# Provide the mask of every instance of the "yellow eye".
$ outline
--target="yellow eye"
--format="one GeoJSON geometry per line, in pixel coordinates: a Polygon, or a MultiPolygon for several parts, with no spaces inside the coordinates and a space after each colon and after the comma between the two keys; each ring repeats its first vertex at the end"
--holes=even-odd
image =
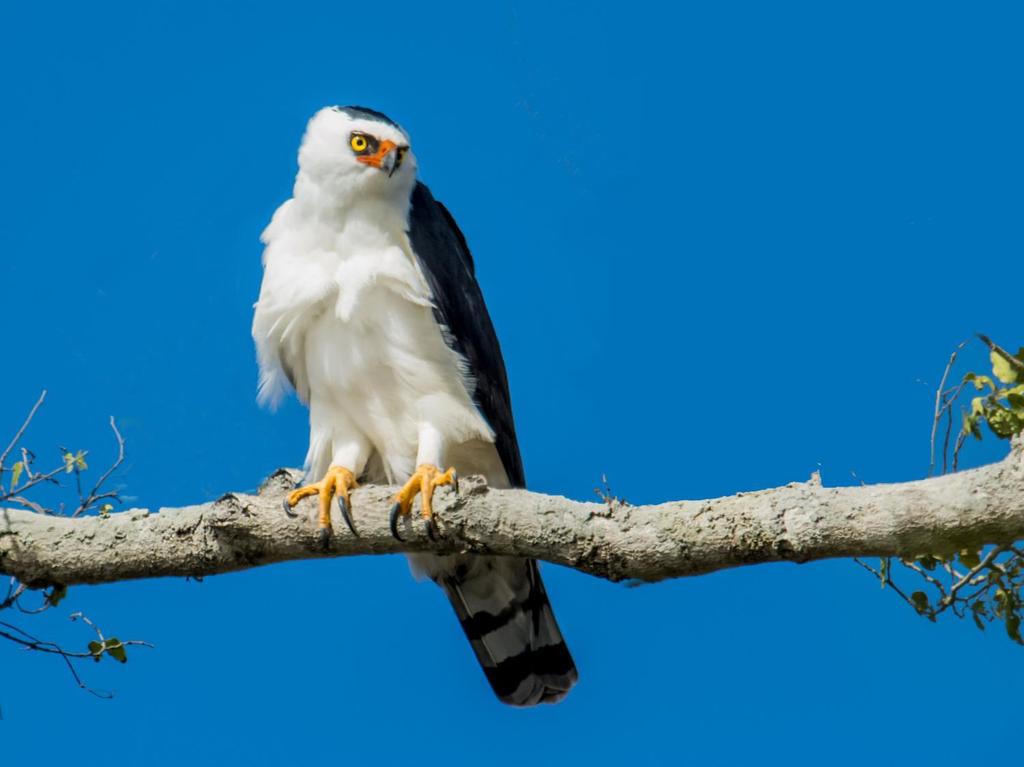
{"type": "Polygon", "coordinates": [[[356,134],[351,137],[350,144],[352,149],[357,152],[362,152],[366,150],[368,146],[368,142],[365,136],[356,134]]]}

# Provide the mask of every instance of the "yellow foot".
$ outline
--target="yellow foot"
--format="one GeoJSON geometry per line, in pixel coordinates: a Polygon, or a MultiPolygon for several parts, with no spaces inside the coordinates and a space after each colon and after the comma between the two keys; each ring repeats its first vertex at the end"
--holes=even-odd
{"type": "Polygon", "coordinates": [[[296,516],[292,510],[297,503],[308,496],[317,495],[319,500],[319,508],[318,523],[320,544],[326,548],[329,543],[332,530],[330,518],[330,506],[332,497],[336,498],[339,509],[350,530],[358,537],[351,516],[350,491],[357,486],[353,472],[341,466],[331,466],[320,482],[295,489],[288,495],[283,504],[284,511],[290,516],[296,516]]]}
{"type": "Polygon", "coordinates": [[[442,485],[452,485],[457,496],[458,492],[458,476],[453,467],[444,472],[434,465],[421,464],[396,496],[389,518],[391,534],[399,541],[403,540],[398,532],[397,523],[399,515],[407,515],[411,513],[413,501],[417,494],[422,495],[422,513],[425,531],[431,540],[437,540],[437,528],[433,518],[432,499],[435,488],[442,485]]]}

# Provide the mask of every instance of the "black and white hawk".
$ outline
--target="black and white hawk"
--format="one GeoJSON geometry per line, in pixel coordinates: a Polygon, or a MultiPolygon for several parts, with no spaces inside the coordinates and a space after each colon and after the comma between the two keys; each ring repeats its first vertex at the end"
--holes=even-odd
{"type": "MultiPolygon", "coordinates": [[[[381,113],[361,107],[334,107],[321,110],[310,120],[299,153],[299,169],[292,198],[279,207],[263,235],[265,272],[252,326],[261,369],[260,400],[274,404],[290,385],[310,408],[310,444],[305,466],[313,483],[292,492],[287,507],[315,494],[320,500],[319,529],[324,542],[331,536],[330,505],[334,498],[351,528],[350,492],[357,480],[403,484],[392,511],[392,532],[397,536],[397,517],[409,513],[418,494],[427,534],[436,534],[430,504],[435,487],[457,483],[458,474],[483,474],[492,487],[524,487],[525,483],[502,354],[474,272],[472,255],[451,214],[416,177],[417,164],[405,131],[381,113]]],[[[522,706],[561,700],[576,681],[577,672],[554,617],[535,560],[491,556],[410,554],[413,569],[428,576],[444,589],[496,695],[505,703],[522,706]]]]}

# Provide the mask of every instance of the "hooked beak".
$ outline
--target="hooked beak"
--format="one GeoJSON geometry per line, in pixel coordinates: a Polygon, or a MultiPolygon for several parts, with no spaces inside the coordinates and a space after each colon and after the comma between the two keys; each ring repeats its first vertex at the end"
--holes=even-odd
{"type": "Polygon", "coordinates": [[[378,151],[372,155],[357,156],[357,161],[382,170],[390,177],[400,167],[406,147],[397,145],[389,140],[382,140],[379,145],[378,151]]]}

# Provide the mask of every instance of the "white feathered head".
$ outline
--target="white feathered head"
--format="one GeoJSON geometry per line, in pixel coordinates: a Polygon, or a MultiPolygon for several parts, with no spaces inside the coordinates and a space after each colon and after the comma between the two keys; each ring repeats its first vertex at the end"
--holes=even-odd
{"type": "Polygon", "coordinates": [[[328,189],[332,194],[408,198],[416,177],[416,159],[411,150],[408,136],[399,125],[380,112],[363,107],[349,106],[336,106],[322,109],[309,121],[299,153],[300,176],[304,173],[319,186],[328,189]]]}

